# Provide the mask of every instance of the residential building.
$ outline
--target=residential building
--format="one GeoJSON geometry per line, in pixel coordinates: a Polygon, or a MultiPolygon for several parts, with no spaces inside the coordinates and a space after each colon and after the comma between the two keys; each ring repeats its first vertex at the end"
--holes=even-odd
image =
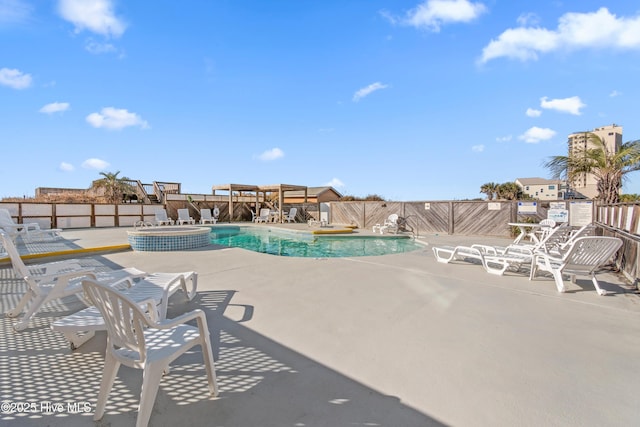
{"type": "Polygon", "coordinates": [[[563,199],[565,195],[566,187],[565,183],[560,180],[553,180],[537,177],[532,178],[518,178],[514,181],[520,188],[523,194],[538,200],[556,200],[563,199]]]}
{"type": "MultiPolygon", "coordinates": [[[[568,156],[571,157],[584,153],[587,149],[592,148],[592,144],[589,139],[590,135],[594,134],[601,138],[604,143],[607,150],[612,153],[617,153],[622,145],[622,127],[615,124],[600,127],[590,131],[579,132],[573,133],[568,136],[568,156]]],[[[583,173],[574,177],[569,183],[571,192],[591,199],[596,197],[598,193],[596,177],[592,174],[583,173]]]]}
{"type": "MultiPolygon", "coordinates": [[[[321,187],[307,187],[307,203],[320,203],[340,200],[339,199],[343,196],[336,189],[330,186],[325,186],[321,187]]],[[[303,203],[304,201],[305,191],[295,190],[293,191],[287,191],[284,195],[284,203],[303,203]]]]}

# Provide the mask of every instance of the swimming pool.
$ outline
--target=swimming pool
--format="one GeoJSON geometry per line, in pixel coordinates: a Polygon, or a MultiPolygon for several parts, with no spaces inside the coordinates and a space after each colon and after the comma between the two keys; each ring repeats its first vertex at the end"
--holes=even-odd
{"type": "Polygon", "coordinates": [[[369,256],[408,252],[426,248],[407,236],[362,236],[346,235],[342,236],[332,235],[313,235],[308,233],[294,232],[265,227],[221,226],[211,228],[211,243],[224,246],[241,248],[263,253],[282,256],[319,258],[369,256]]]}

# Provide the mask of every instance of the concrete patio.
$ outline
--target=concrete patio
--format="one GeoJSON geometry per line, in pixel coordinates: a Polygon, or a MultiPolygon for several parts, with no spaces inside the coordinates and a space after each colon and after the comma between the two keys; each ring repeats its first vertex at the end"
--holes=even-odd
{"type": "MultiPolygon", "coordinates": [[[[501,277],[487,274],[480,266],[467,263],[437,264],[428,245],[422,251],[387,256],[322,259],[288,258],[214,246],[182,252],[105,251],[78,255],[84,264],[100,270],[134,266],[147,272],[196,270],[199,274],[199,295],[190,303],[178,292],[170,301],[169,318],[196,307],[205,310],[212,337],[221,395],[210,399],[199,347],[178,359],[161,383],[150,426],[203,425],[226,427],[275,426],[313,427],[320,426],[628,426],[640,423],[639,387],[640,381],[640,295],[616,273],[604,272],[598,276],[608,295],[598,296],[588,278],[582,278],[564,294],[558,294],[551,276],[531,281],[522,273],[509,273],[501,277]]],[[[85,306],[74,296],[45,306],[25,332],[12,333],[14,319],[0,318],[5,333],[0,337],[0,426],[90,426],[103,367],[105,336],[102,332],[74,352],[62,336],[49,328],[50,322],[85,306]]],[[[134,426],[142,372],[121,367],[105,416],[97,425],[134,426]]],[[[78,249],[127,244],[126,229],[64,230],[64,244],[78,249]]],[[[0,264],[1,310],[4,314],[26,290],[6,263],[0,264]]],[[[504,238],[430,235],[420,238],[429,245],[483,242],[505,244],[504,238]]],[[[33,252],[63,249],[47,243],[21,249],[33,252]]]]}

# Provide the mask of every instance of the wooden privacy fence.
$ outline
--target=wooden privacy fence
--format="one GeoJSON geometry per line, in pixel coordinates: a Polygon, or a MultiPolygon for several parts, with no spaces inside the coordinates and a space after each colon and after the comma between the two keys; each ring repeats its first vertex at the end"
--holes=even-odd
{"type": "Polygon", "coordinates": [[[615,261],[617,268],[631,281],[638,287],[640,275],[640,204],[634,203],[620,203],[609,205],[601,205],[596,208],[595,221],[603,231],[603,235],[618,237],[623,240],[623,245],[618,254],[615,261]]]}
{"type": "Polygon", "coordinates": [[[391,214],[397,214],[402,217],[406,218],[408,225],[413,229],[415,234],[441,234],[480,235],[510,237],[513,231],[507,223],[522,221],[527,216],[531,221],[537,222],[547,217],[548,203],[537,203],[537,212],[527,215],[518,215],[518,201],[441,201],[419,202],[387,202],[358,201],[354,202],[331,202],[331,223],[353,224],[365,229],[370,229],[376,224],[381,224],[391,214]]]}

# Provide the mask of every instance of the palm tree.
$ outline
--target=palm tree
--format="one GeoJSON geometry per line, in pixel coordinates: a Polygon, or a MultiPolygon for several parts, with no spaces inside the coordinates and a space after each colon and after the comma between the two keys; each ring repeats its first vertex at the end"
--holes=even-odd
{"type": "Polygon", "coordinates": [[[550,170],[555,179],[567,179],[570,183],[577,176],[581,174],[591,174],[596,178],[597,184],[598,198],[605,204],[620,202],[620,192],[623,181],[628,173],[640,170],[640,140],[623,143],[617,152],[610,151],[600,137],[591,133],[589,137],[589,142],[586,149],[578,151],[569,156],[554,156],[544,163],[545,167],[550,170]]]}
{"type": "Polygon", "coordinates": [[[517,200],[521,193],[520,187],[514,182],[508,182],[498,185],[497,190],[497,197],[502,199],[511,200],[517,200]]]}
{"type": "Polygon", "coordinates": [[[489,182],[482,185],[480,189],[480,193],[486,194],[487,198],[489,201],[493,200],[494,196],[496,196],[499,185],[498,184],[493,182],[489,182]]]}
{"type": "Polygon", "coordinates": [[[129,192],[131,187],[129,183],[130,179],[126,177],[117,178],[120,171],[114,173],[108,172],[99,172],[104,177],[93,182],[93,186],[99,188],[103,188],[105,192],[105,199],[110,203],[117,203],[121,201],[124,193],[129,192]]]}

